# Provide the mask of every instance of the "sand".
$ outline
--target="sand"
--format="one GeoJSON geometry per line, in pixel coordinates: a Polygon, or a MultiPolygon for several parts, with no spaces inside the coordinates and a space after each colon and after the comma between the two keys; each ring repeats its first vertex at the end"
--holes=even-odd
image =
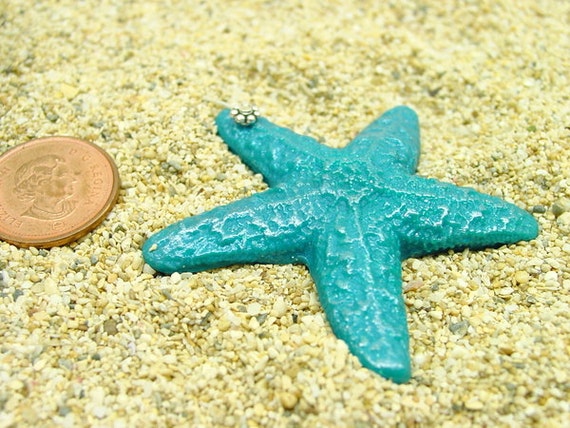
{"type": "Polygon", "coordinates": [[[0,152],[38,136],[70,135],[97,143],[115,158],[122,180],[119,202],[101,227],[71,245],[44,250],[19,248],[0,241],[0,427],[51,426],[137,427],[158,426],[297,427],[564,426],[570,418],[570,201],[570,81],[570,2],[563,0],[513,1],[219,1],[41,1],[0,0],[0,152]],[[495,249],[447,253],[403,262],[414,379],[399,386],[363,368],[331,331],[319,303],[311,278],[304,266],[244,265],[193,274],[158,275],[142,261],[141,245],[150,234],[175,221],[266,189],[262,176],[253,174],[217,135],[213,120],[220,107],[206,100],[255,102],[268,119],[334,147],[342,147],[361,129],[386,110],[402,103],[415,108],[421,120],[422,152],[418,173],[501,197],[533,213],[542,228],[538,239],[495,249]]]}

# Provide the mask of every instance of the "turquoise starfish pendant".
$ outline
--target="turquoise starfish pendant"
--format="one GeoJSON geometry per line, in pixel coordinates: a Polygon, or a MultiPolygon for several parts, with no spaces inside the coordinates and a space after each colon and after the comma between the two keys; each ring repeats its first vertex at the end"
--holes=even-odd
{"type": "Polygon", "coordinates": [[[458,249],[464,247],[483,248],[532,239],[538,235],[538,224],[529,213],[498,198],[415,175],[420,152],[418,120],[414,110],[401,106],[388,111],[366,128],[345,148],[333,149],[260,118],[251,126],[243,126],[233,121],[228,110],[221,111],[216,120],[219,135],[254,171],[262,173],[271,188],[247,198],[176,223],[150,237],[143,246],[145,261],[156,270],[165,273],[188,271],[194,272],[241,263],[301,263],[307,266],[315,282],[320,301],[335,334],[344,341],[364,366],[391,380],[400,383],[408,381],[411,375],[408,332],[401,280],[401,260],[410,257],[417,257],[447,249],[458,249]]]}

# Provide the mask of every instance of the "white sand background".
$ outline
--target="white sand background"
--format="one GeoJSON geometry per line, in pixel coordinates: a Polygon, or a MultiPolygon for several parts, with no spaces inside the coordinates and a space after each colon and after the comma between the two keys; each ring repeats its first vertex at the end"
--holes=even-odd
{"type": "Polygon", "coordinates": [[[123,182],[119,202],[102,226],[72,245],[45,250],[21,249],[0,241],[0,427],[145,427],[149,426],[242,427],[469,427],[563,427],[570,419],[570,201],[570,81],[570,2],[565,0],[519,1],[318,1],[92,1],[38,1],[0,0],[0,152],[36,137],[67,134],[94,142],[114,156],[123,182]],[[423,150],[418,173],[498,196],[534,213],[542,229],[537,240],[497,249],[444,254],[403,262],[413,367],[413,380],[398,386],[363,368],[329,329],[307,270],[301,266],[246,265],[195,274],[156,275],[143,261],[140,248],[147,236],[174,221],[266,189],[261,176],[252,174],[217,135],[213,120],[220,108],[204,99],[255,102],[270,120],[339,148],[384,111],[401,103],[414,107],[420,116],[423,150]]]}

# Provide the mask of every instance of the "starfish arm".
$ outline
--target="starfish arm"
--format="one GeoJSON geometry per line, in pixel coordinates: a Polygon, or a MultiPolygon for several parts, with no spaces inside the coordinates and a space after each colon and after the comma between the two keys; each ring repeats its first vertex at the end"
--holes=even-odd
{"type": "Polygon", "coordinates": [[[401,287],[401,263],[397,238],[393,234],[370,227],[361,227],[355,219],[353,208],[337,206],[335,210],[339,213],[335,222],[321,238],[314,250],[314,255],[306,261],[316,284],[320,300],[332,329],[337,336],[346,342],[351,352],[358,357],[362,365],[393,381],[400,383],[408,381],[411,375],[407,322],[401,287]]]}
{"type": "Polygon", "coordinates": [[[349,151],[353,151],[364,159],[370,159],[372,163],[378,165],[395,164],[401,166],[407,173],[412,173],[416,170],[420,154],[420,132],[417,114],[411,109],[405,106],[400,106],[387,111],[358,134],[352,142],[345,149],[349,151]]]}
{"type": "Polygon", "coordinates": [[[249,167],[263,175],[267,182],[271,186],[281,183],[289,176],[298,172],[300,164],[311,170],[320,169],[323,163],[321,159],[327,156],[333,150],[319,143],[311,137],[299,135],[288,129],[280,127],[263,118],[259,118],[255,124],[250,126],[245,126],[235,123],[231,117],[228,110],[223,110],[216,118],[218,133],[231,149],[240,156],[249,167]]]}
{"type": "Polygon", "coordinates": [[[460,249],[468,246],[475,249],[514,243],[523,240],[533,240],[538,234],[538,224],[532,215],[515,205],[489,195],[482,194],[470,188],[456,186],[419,177],[411,177],[406,192],[402,192],[399,197],[398,207],[394,214],[401,216],[401,220],[395,220],[402,244],[403,257],[419,256],[447,249],[460,249]]]}
{"type": "Polygon", "coordinates": [[[249,197],[195,216],[187,218],[171,225],[150,237],[143,246],[143,254],[146,262],[157,271],[165,273],[180,272],[194,272],[241,263],[290,263],[297,262],[307,237],[300,232],[311,228],[307,223],[306,202],[301,198],[289,198],[285,191],[279,188],[273,188],[249,197]]]}

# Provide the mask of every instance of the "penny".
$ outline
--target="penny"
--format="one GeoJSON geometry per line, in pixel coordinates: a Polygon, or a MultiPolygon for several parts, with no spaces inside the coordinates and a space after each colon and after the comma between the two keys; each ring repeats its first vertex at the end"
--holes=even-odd
{"type": "Polygon", "coordinates": [[[119,179],[117,168],[111,157],[102,149],[95,144],[69,137],[56,136],[37,139],[19,145],[7,151],[0,156],[0,239],[18,246],[44,248],[63,245],[76,240],[98,226],[112,209],[118,197],[119,179]]]}

